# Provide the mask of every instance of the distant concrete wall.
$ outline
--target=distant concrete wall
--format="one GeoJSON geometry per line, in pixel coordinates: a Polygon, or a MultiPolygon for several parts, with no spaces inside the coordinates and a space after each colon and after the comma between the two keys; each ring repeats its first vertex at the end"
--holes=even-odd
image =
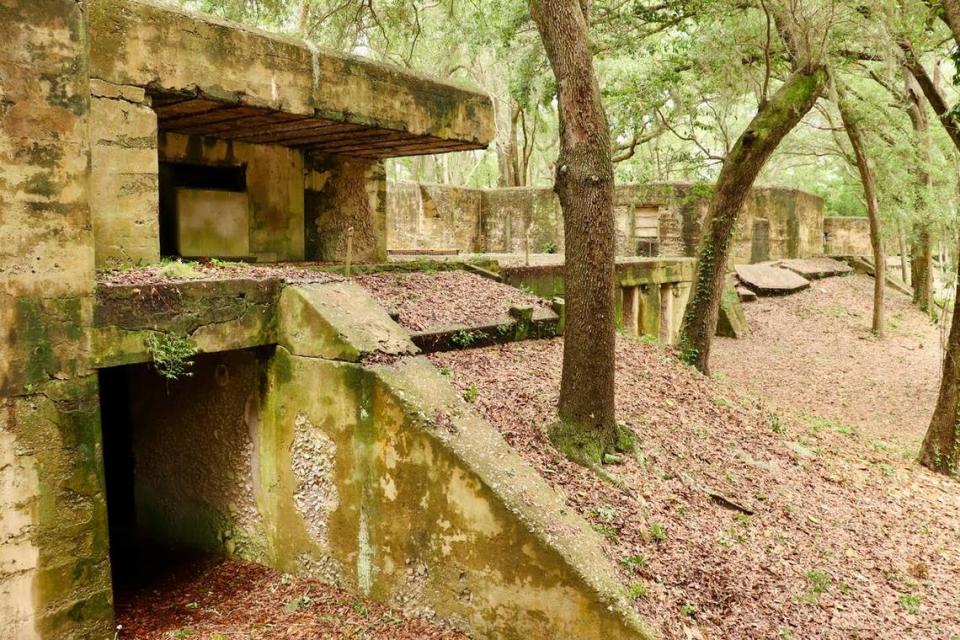
{"type": "Polygon", "coordinates": [[[867,217],[831,217],[824,218],[824,253],[828,255],[847,255],[872,256],[869,221],[867,217]]]}
{"type": "MultiPolygon", "coordinates": [[[[448,248],[470,251],[522,253],[526,250],[528,228],[530,253],[563,251],[564,242],[562,217],[558,201],[552,190],[544,188],[514,188],[477,190],[446,186],[399,183],[388,186],[388,249],[425,249],[448,248]]],[[[643,247],[652,241],[658,247],[660,256],[694,256],[699,239],[702,220],[707,210],[709,187],[678,184],[623,184],[616,187],[615,204],[617,254],[621,256],[643,255],[643,247]]],[[[791,189],[761,187],[751,191],[738,222],[732,252],[732,262],[737,263],[793,257],[807,257],[822,254],[822,200],[814,195],[791,189]]]]}

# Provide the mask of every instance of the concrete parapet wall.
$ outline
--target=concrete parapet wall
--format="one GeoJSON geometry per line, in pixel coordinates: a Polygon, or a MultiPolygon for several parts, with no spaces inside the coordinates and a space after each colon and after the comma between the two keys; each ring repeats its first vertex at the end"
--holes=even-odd
{"type": "MultiPolygon", "coordinates": [[[[524,253],[528,245],[531,253],[562,252],[564,247],[562,216],[557,198],[549,188],[467,189],[447,186],[400,183],[388,185],[388,249],[457,249],[463,252],[524,253]]],[[[709,187],[678,184],[617,184],[615,203],[617,254],[621,256],[641,255],[647,243],[653,242],[662,256],[694,256],[699,241],[702,219],[706,212],[709,187]]],[[[733,263],[818,255],[822,254],[822,200],[814,195],[790,189],[759,187],[752,190],[737,225],[732,252],[733,263]]]]}

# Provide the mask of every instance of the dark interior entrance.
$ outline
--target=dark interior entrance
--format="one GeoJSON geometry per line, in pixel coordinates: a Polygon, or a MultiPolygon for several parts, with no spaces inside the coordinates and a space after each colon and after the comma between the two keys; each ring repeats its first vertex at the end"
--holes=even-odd
{"type": "Polygon", "coordinates": [[[196,355],[190,376],[171,381],[162,378],[149,363],[102,369],[99,373],[104,468],[112,568],[116,590],[142,587],[170,574],[177,566],[206,555],[232,555],[242,538],[244,525],[257,511],[253,492],[254,444],[262,367],[269,350],[263,349],[196,355]]]}

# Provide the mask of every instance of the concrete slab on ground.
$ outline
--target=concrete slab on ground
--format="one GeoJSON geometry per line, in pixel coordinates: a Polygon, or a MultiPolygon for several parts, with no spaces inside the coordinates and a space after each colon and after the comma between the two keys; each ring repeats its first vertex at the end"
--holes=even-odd
{"type": "Polygon", "coordinates": [[[737,265],[735,271],[741,283],[761,296],[783,295],[800,291],[810,286],[810,282],[805,278],[792,271],[776,266],[770,263],[762,263],[758,264],[751,264],[737,265]]]}
{"type": "Polygon", "coordinates": [[[741,285],[737,285],[735,288],[741,302],[751,302],[756,301],[757,297],[756,293],[745,286],[741,285]]]}
{"type": "Polygon", "coordinates": [[[853,272],[853,268],[844,262],[827,257],[813,257],[815,258],[792,259],[781,260],[776,265],[791,271],[807,279],[817,279],[848,274],[853,272]]]}

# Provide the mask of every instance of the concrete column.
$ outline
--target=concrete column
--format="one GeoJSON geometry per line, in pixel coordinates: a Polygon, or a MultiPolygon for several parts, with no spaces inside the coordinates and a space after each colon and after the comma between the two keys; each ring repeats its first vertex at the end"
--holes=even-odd
{"type": "Polygon", "coordinates": [[[636,336],[640,334],[640,297],[641,295],[639,286],[626,286],[621,287],[622,295],[622,325],[624,330],[629,335],[636,336]]]}
{"type": "Polygon", "coordinates": [[[673,301],[674,297],[673,293],[674,287],[672,283],[665,283],[660,286],[660,311],[659,334],[659,339],[666,344],[672,344],[674,339],[673,314],[673,301]]]}
{"type": "Polygon", "coordinates": [[[112,638],[112,610],[99,425],[97,379],[88,368],[87,333],[91,320],[95,275],[88,188],[90,174],[88,41],[83,2],[69,0],[0,2],[0,177],[0,559],[0,639],[112,638]]]}
{"type": "Polygon", "coordinates": [[[659,337],[660,315],[660,297],[659,286],[655,284],[646,284],[638,286],[640,308],[639,317],[638,333],[641,335],[648,335],[652,337],[659,337]]]}

